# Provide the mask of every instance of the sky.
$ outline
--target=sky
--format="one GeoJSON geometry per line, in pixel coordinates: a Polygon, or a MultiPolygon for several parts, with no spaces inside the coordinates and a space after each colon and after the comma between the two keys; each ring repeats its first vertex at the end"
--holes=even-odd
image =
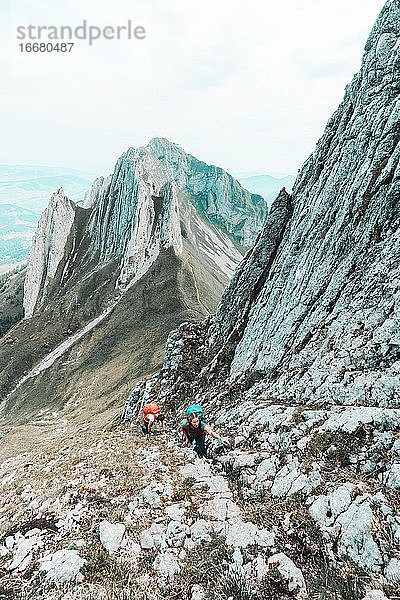
{"type": "Polygon", "coordinates": [[[360,67],[363,48],[372,26],[384,4],[383,0],[173,0],[2,0],[0,8],[2,92],[0,96],[2,123],[0,163],[55,165],[89,171],[97,175],[110,173],[118,156],[130,146],[143,146],[154,136],[166,137],[200,159],[223,167],[236,176],[261,172],[283,175],[296,172],[313,149],[328,119],[342,99],[345,86],[360,67]],[[80,26],[84,19],[91,25],[101,27],[131,24],[145,28],[146,39],[99,39],[90,46],[86,40],[76,40],[71,52],[21,52],[16,27],[32,24],[46,26],[80,26]]]}

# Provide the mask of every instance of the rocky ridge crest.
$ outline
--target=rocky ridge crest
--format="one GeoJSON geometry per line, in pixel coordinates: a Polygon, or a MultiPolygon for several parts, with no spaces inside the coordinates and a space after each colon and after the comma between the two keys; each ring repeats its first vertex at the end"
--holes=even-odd
{"type": "Polygon", "coordinates": [[[166,140],[155,138],[145,147],[131,148],[118,159],[112,176],[96,179],[82,209],[67,199],[61,189],[54,195],[39,223],[29,260],[24,297],[25,316],[30,317],[48,295],[48,287],[59,269],[59,285],[66,287],[73,272],[90,272],[112,261],[119,261],[116,275],[117,287],[123,288],[136,282],[148,269],[163,249],[172,248],[177,256],[181,256],[186,241],[197,248],[197,254],[203,253],[198,244],[203,244],[207,255],[221,254],[221,260],[213,260],[214,270],[225,285],[241,257],[239,244],[251,244],[263,224],[267,213],[266,204],[262,198],[251,194],[223,170],[206,164],[185,153],[182,149],[166,140]],[[234,243],[223,233],[230,233],[234,243]]]}
{"type": "Polygon", "coordinates": [[[163,370],[151,380],[138,384],[125,406],[124,420],[132,419],[144,401],[157,400],[181,417],[188,401],[202,405],[214,425],[235,437],[235,448],[220,462],[239,478],[243,497],[255,500],[254,492],[264,494],[258,510],[280,498],[294,499],[284,518],[273,508],[271,517],[280,522],[280,531],[289,530],[288,555],[295,561],[315,551],[315,533],[326,573],[331,568],[347,569],[354,579],[359,568],[363,574],[374,572],[381,581],[400,581],[400,518],[398,514],[400,461],[398,457],[400,405],[400,111],[400,0],[387,0],[366,44],[361,69],[346,89],[344,100],[327,124],[325,132],[298,175],[291,196],[283,190],[274,203],[262,233],[236,271],[219,304],[216,315],[197,325],[184,324],[169,336],[163,370]],[[297,515],[311,522],[306,532],[297,515]]]}

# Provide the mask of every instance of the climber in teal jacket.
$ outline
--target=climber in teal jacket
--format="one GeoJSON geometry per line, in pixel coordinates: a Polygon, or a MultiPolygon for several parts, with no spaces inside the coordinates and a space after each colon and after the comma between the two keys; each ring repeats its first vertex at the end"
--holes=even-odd
{"type": "Polygon", "coordinates": [[[220,436],[204,423],[204,415],[203,410],[198,406],[194,405],[188,408],[186,418],[182,423],[182,431],[187,445],[190,445],[194,440],[196,443],[195,450],[199,457],[206,457],[205,435],[207,434],[216,439],[220,440],[225,445],[229,445],[229,439],[220,436]]]}

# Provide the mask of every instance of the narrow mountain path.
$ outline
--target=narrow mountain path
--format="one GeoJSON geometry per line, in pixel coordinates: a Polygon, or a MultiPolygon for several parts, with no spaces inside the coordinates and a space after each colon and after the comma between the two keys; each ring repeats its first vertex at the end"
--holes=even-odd
{"type": "Polygon", "coordinates": [[[207,307],[203,302],[201,299],[196,275],[194,270],[192,266],[188,263],[192,274],[196,293],[197,300],[198,302],[204,309],[208,315],[212,314],[207,307]]]}
{"type": "Polygon", "coordinates": [[[76,333],[71,336],[57,347],[40,361],[40,362],[25,375],[22,377],[12,391],[7,395],[5,399],[12,395],[24,382],[31,378],[35,377],[45,370],[52,366],[56,360],[64,354],[69,348],[108,316],[119,302],[120,298],[118,300],[112,303],[106,310],[76,333]]]}

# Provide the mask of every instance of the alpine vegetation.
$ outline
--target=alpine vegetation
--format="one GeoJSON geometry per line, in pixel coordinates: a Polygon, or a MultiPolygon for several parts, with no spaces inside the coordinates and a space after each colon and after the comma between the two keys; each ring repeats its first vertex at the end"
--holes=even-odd
{"type": "Polygon", "coordinates": [[[128,150],[117,162],[113,175],[95,181],[83,207],[73,204],[60,189],[54,194],[36,232],[24,281],[24,318],[8,331],[0,350],[0,387],[4,398],[0,420],[0,571],[5,598],[97,599],[254,600],[396,600],[400,592],[400,0],[387,0],[365,45],[360,71],[346,88],[344,98],[297,177],[291,193],[283,188],[268,211],[264,199],[247,191],[222,169],[203,163],[166,139],[156,138],[145,147],[128,150]]]}

